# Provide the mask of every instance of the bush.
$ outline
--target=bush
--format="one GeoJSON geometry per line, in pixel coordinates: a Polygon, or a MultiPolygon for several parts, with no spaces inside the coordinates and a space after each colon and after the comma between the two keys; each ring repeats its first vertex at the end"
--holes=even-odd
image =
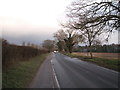
{"type": "Polygon", "coordinates": [[[28,46],[21,46],[10,44],[6,41],[8,40],[2,40],[2,64],[3,68],[8,66],[13,63],[15,63],[20,60],[29,60],[29,58],[34,57],[41,54],[49,52],[47,50],[43,49],[39,49],[28,46]]]}

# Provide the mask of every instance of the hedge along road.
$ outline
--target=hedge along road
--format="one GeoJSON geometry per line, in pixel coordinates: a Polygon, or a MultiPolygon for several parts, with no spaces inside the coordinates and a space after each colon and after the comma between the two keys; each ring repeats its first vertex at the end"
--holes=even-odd
{"type": "Polygon", "coordinates": [[[38,71],[38,72],[35,77],[31,84],[30,83],[30,88],[118,88],[118,72],[108,69],[98,66],[94,64],[89,63],[84,61],[82,61],[76,58],[71,58],[60,53],[55,52],[57,53],[52,53],[44,62],[38,71]]]}

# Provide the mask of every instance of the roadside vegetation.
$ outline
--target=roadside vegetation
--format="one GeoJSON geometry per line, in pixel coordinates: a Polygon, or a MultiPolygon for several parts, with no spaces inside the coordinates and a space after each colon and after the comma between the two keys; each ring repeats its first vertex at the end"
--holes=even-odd
{"type": "Polygon", "coordinates": [[[31,43],[27,43],[27,45],[24,41],[23,43],[20,47],[20,45],[10,44],[6,40],[2,39],[2,59],[3,79],[3,88],[19,88],[26,87],[34,75],[37,70],[37,69],[43,61],[49,52],[57,51],[62,52],[67,55],[71,57],[75,57],[85,61],[91,62],[104,67],[112,69],[118,71],[119,62],[120,62],[119,58],[117,59],[108,59],[96,57],[94,57],[93,52],[106,52],[119,53],[120,47],[119,49],[120,44],[114,45],[116,44],[108,45],[103,45],[103,44],[108,42],[109,37],[111,36],[113,32],[118,32],[120,27],[120,18],[119,13],[120,15],[120,8],[119,10],[120,5],[120,1],[104,2],[104,0],[100,2],[97,2],[93,0],[89,1],[90,0],[74,0],[66,9],[66,21],[62,23],[60,23],[62,27],[58,31],[54,33],[54,36],[55,40],[45,40],[42,44],[42,48],[37,45],[31,43]],[[77,52],[89,52],[90,57],[86,56],[82,56],[73,54],[74,50],[77,52]],[[83,44],[86,46],[79,46],[83,44]]]}
{"type": "MultiPolygon", "coordinates": [[[[120,2],[118,1],[114,1],[108,2],[104,1],[98,2],[95,0],[74,0],[66,9],[66,21],[65,21],[59,24],[62,26],[60,30],[54,34],[54,36],[57,42],[58,50],[62,52],[72,53],[73,51],[73,47],[82,44],[86,45],[85,47],[85,51],[87,51],[90,53],[90,57],[92,60],[93,56],[92,52],[101,49],[97,49],[100,47],[98,46],[108,42],[110,35],[111,37],[113,32],[118,32],[120,27],[120,15],[119,17],[120,12],[119,5],[120,7],[120,2]]],[[[118,49],[117,49],[113,52],[118,52],[118,49]]],[[[117,48],[115,45],[111,47],[114,47],[117,48]]],[[[104,48],[106,48],[106,45],[104,45],[104,48]]],[[[112,48],[109,50],[111,51],[112,48]]],[[[83,46],[82,50],[84,48],[83,46]]],[[[105,51],[104,49],[103,51],[105,51]]]]}
{"type": "Polygon", "coordinates": [[[103,58],[93,57],[91,60],[90,56],[85,56],[81,55],[83,56],[72,53],[69,53],[65,54],[64,52],[64,54],[73,58],[77,58],[81,60],[93,63],[98,65],[104,67],[114,70],[119,71],[120,69],[119,65],[120,63],[120,59],[119,58],[117,59],[111,59],[113,58],[109,59],[103,58]]]}
{"type": "Polygon", "coordinates": [[[3,71],[2,80],[3,78],[2,83],[2,87],[5,88],[27,88],[30,83],[35,75],[38,69],[42,63],[45,59],[47,55],[50,55],[48,54],[42,54],[44,55],[40,55],[32,58],[28,61],[18,61],[20,62],[15,65],[11,67],[6,71],[3,71]]]}
{"type": "Polygon", "coordinates": [[[3,50],[2,55],[2,88],[24,88],[28,86],[35,75],[37,71],[37,70],[45,59],[49,54],[48,54],[48,50],[44,48],[40,48],[36,45],[35,44],[31,44],[25,45],[25,44],[24,42],[21,46],[19,45],[11,44],[6,40],[2,39],[2,52],[3,50]]]}
{"type": "Polygon", "coordinates": [[[106,53],[104,52],[115,53],[119,53],[120,47],[119,49],[120,44],[114,44],[108,45],[110,44],[105,44],[103,43],[108,43],[108,41],[112,35],[113,32],[118,32],[120,27],[120,15],[119,17],[120,11],[119,7],[120,5],[120,1],[113,1],[109,2],[104,1],[98,2],[95,0],[74,0],[66,9],[66,21],[65,21],[59,24],[62,26],[61,29],[57,31],[54,35],[55,39],[57,43],[56,45],[58,46],[58,51],[63,53],[67,55],[72,57],[76,57],[82,60],[94,63],[101,66],[112,69],[118,71],[119,62],[120,62],[119,58],[117,59],[109,59],[105,58],[97,57],[93,55],[93,52],[99,53],[101,52],[106,53]],[[73,52],[85,52],[89,53],[89,57],[87,56],[82,56],[73,54],[73,52]]]}
{"type": "Polygon", "coordinates": [[[47,52],[49,51],[43,48],[39,48],[32,44],[33,45],[26,45],[23,43],[24,44],[20,46],[20,45],[11,44],[6,40],[2,39],[2,66],[3,70],[6,70],[13,65],[19,62],[20,61],[29,61],[30,58],[40,55],[45,53],[49,53],[47,52]]]}

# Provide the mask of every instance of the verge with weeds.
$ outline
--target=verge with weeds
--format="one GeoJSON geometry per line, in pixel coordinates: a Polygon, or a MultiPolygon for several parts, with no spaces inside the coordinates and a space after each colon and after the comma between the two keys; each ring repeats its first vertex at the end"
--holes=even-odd
{"type": "Polygon", "coordinates": [[[44,60],[45,60],[46,56],[48,56],[48,54],[45,54],[31,58],[29,61],[21,61],[16,65],[10,68],[8,69],[10,70],[4,71],[3,70],[2,77],[2,88],[26,88],[32,80],[38,69],[44,60]]]}
{"type": "Polygon", "coordinates": [[[74,54],[70,53],[72,54],[68,53],[67,54],[63,53],[66,55],[71,57],[80,59],[81,60],[93,63],[98,65],[104,67],[117,71],[120,71],[120,65],[119,67],[120,63],[120,59],[107,59],[95,57],[94,56],[91,60],[91,58],[86,56],[82,56],[74,54]]]}

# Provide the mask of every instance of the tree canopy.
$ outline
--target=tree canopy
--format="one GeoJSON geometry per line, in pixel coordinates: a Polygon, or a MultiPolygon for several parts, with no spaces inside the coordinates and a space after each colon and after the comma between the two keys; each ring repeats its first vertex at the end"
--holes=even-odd
{"type": "Polygon", "coordinates": [[[107,39],[106,37],[107,41],[110,35],[113,31],[114,30],[115,30],[119,31],[120,27],[120,1],[107,2],[101,1],[103,2],[99,2],[93,1],[95,2],[88,0],[77,0],[73,2],[72,2],[70,6],[68,7],[67,8],[66,16],[68,17],[67,22],[61,25],[65,28],[67,28],[77,30],[79,31],[81,35],[85,37],[86,42],[88,43],[89,49],[91,56],[92,59],[92,51],[91,47],[98,38],[99,40],[100,35],[103,35],[101,34],[106,33],[107,39]]]}
{"type": "Polygon", "coordinates": [[[80,1],[74,1],[68,8],[67,16],[69,17],[70,25],[68,25],[77,29],[81,29],[94,27],[98,26],[97,27],[105,29],[110,32],[113,30],[119,30],[120,28],[120,1],[106,2],[95,2],[87,4],[88,3],[83,3],[80,1]]]}
{"type": "Polygon", "coordinates": [[[72,51],[72,49],[74,45],[79,43],[80,42],[84,41],[84,40],[83,36],[79,34],[79,32],[71,29],[67,30],[68,29],[64,30],[60,29],[62,30],[57,31],[54,35],[54,36],[58,41],[57,45],[60,50],[64,49],[66,51],[71,53],[72,51]],[[61,46],[62,43],[63,46],[61,46]]]}

